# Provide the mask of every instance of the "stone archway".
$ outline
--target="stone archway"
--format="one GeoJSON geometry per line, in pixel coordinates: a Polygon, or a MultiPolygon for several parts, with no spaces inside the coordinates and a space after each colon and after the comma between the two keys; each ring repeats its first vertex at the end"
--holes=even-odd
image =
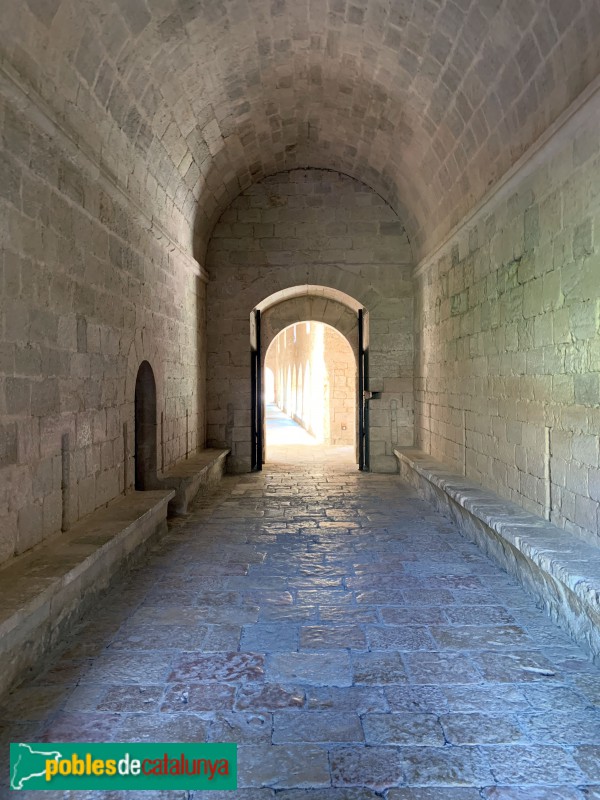
{"type": "Polygon", "coordinates": [[[321,322],[335,329],[348,340],[354,354],[358,357],[358,335],[357,312],[362,306],[349,296],[335,290],[328,290],[328,287],[305,286],[292,288],[303,291],[300,295],[292,291],[284,293],[279,292],[266,299],[256,307],[261,311],[261,323],[262,327],[261,346],[263,358],[272,342],[280,332],[292,325],[307,321],[321,322]]]}
{"type": "MultiPolygon", "coordinates": [[[[285,288],[263,299],[252,312],[252,317],[256,311],[260,312],[261,337],[260,372],[264,375],[267,353],[277,338],[283,331],[301,323],[312,322],[321,323],[339,333],[347,343],[354,357],[356,386],[356,398],[355,431],[356,457],[359,461],[359,416],[358,407],[362,400],[362,393],[358,384],[358,361],[360,357],[358,315],[359,310],[364,310],[361,304],[354,298],[338,289],[316,285],[302,285],[285,288]]],[[[286,412],[293,417],[297,417],[298,393],[298,376],[294,370],[291,382],[291,395],[287,401],[286,412]]],[[[265,413],[265,403],[261,402],[260,417],[262,421],[262,446],[263,462],[266,458],[265,413]]],[[[368,327],[368,313],[365,317],[368,327]]]]}

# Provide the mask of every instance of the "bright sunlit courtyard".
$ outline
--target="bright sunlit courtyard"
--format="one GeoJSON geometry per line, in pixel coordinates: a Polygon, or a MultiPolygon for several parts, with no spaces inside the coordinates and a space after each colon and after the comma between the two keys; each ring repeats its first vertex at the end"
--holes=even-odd
{"type": "Polygon", "coordinates": [[[356,363],[354,353],[346,338],[329,326],[322,323],[307,321],[290,326],[279,333],[269,347],[266,358],[264,387],[265,413],[266,458],[281,457],[280,448],[335,448],[345,458],[354,459],[355,451],[356,401],[356,363]]]}

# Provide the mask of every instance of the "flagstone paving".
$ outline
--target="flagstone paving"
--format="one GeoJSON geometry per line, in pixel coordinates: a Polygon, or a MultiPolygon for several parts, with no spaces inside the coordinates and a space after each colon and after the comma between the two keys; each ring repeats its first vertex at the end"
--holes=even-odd
{"type": "MultiPolygon", "coordinates": [[[[600,799],[600,669],[538,610],[530,597],[394,475],[360,474],[351,462],[347,448],[270,449],[271,461],[261,474],[226,477],[218,491],[172,528],[147,560],[102,600],[45,670],[0,702],[0,741],[3,759],[8,741],[238,741],[239,788],[236,792],[144,793],[144,800],[196,798],[255,800],[575,800],[600,799]]],[[[44,793],[44,800],[67,797],[97,800],[103,793],[44,793]]],[[[0,795],[8,797],[5,769],[0,795]]],[[[105,798],[132,797],[123,793],[105,794],[105,798]]]]}

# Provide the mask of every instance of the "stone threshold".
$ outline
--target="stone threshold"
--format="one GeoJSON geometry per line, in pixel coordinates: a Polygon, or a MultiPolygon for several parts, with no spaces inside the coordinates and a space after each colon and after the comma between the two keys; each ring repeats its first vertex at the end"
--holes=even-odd
{"type": "Polygon", "coordinates": [[[600,662],[600,550],[549,522],[457,473],[422,451],[412,448],[395,449],[401,477],[417,490],[420,496],[432,502],[437,509],[454,520],[465,536],[477,544],[483,551],[531,592],[555,621],[600,662]]]}
{"type": "Polygon", "coordinates": [[[79,520],[69,531],[51,537],[25,553],[11,560],[0,568],[0,695],[17,685],[39,667],[44,656],[65,634],[115,578],[150,540],[166,531],[167,506],[176,493],[172,489],[131,493],[79,520]]]}
{"type": "Polygon", "coordinates": [[[159,484],[166,489],[175,490],[173,498],[169,501],[168,512],[169,516],[183,516],[188,514],[189,507],[196,497],[213,487],[221,480],[225,471],[226,456],[231,452],[227,449],[213,449],[209,448],[198,452],[192,456],[179,462],[164,472],[158,480],[159,484]]]}

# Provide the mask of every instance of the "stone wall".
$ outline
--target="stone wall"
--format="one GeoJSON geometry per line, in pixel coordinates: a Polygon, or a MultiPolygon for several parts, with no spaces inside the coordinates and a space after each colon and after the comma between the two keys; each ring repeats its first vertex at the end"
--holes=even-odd
{"type": "Polygon", "coordinates": [[[308,284],[341,290],[369,311],[371,388],[382,391],[382,397],[371,404],[371,467],[376,471],[396,471],[393,446],[413,443],[413,295],[411,249],[402,224],[381,198],[365,185],[339,173],[322,170],[294,170],[269,177],[242,192],[220,219],[210,243],[207,260],[210,277],[208,288],[208,356],[207,407],[209,444],[233,449],[229,469],[246,472],[250,467],[250,438],[249,317],[253,308],[277,291],[308,284]]]}
{"type": "Polygon", "coordinates": [[[600,411],[600,163],[597,104],[589,121],[573,122],[574,130],[557,134],[532,162],[527,176],[512,183],[511,192],[490,202],[473,222],[452,239],[441,252],[421,266],[417,281],[417,310],[416,425],[419,446],[464,472],[475,480],[586,539],[598,543],[600,488],[599,455],[600,411]]]}
{"type": "Polygon", "coordinates": [[[167,466],[204,443],[204,319],[205,285],[196,262],[163,234],[157,234],[150,222],[117,186],[104,179],[88,160],[73,158],[70,140],[48,124],[30,103],[14,104],[6,99],[0,104],[0,126],[3,146],[0,155],[1,330],[0,355],[0,562],[27,549],[119,495],[134,482],[134,383],[141,360],[147,359],[155,372],[158,400],[158,466],[167,466]]]}
{"type": "Polygon", "coordinates": [[[275,387],[275,401],[277,405],[319,440],[328,445],[350,445],[355,444],[357,391],[357,371],[355,355],[346,339],[334,329],[320,323],[301,322],[285,330],[274,341],[267,355],[265,366],[273,372],[275,387]]]}

